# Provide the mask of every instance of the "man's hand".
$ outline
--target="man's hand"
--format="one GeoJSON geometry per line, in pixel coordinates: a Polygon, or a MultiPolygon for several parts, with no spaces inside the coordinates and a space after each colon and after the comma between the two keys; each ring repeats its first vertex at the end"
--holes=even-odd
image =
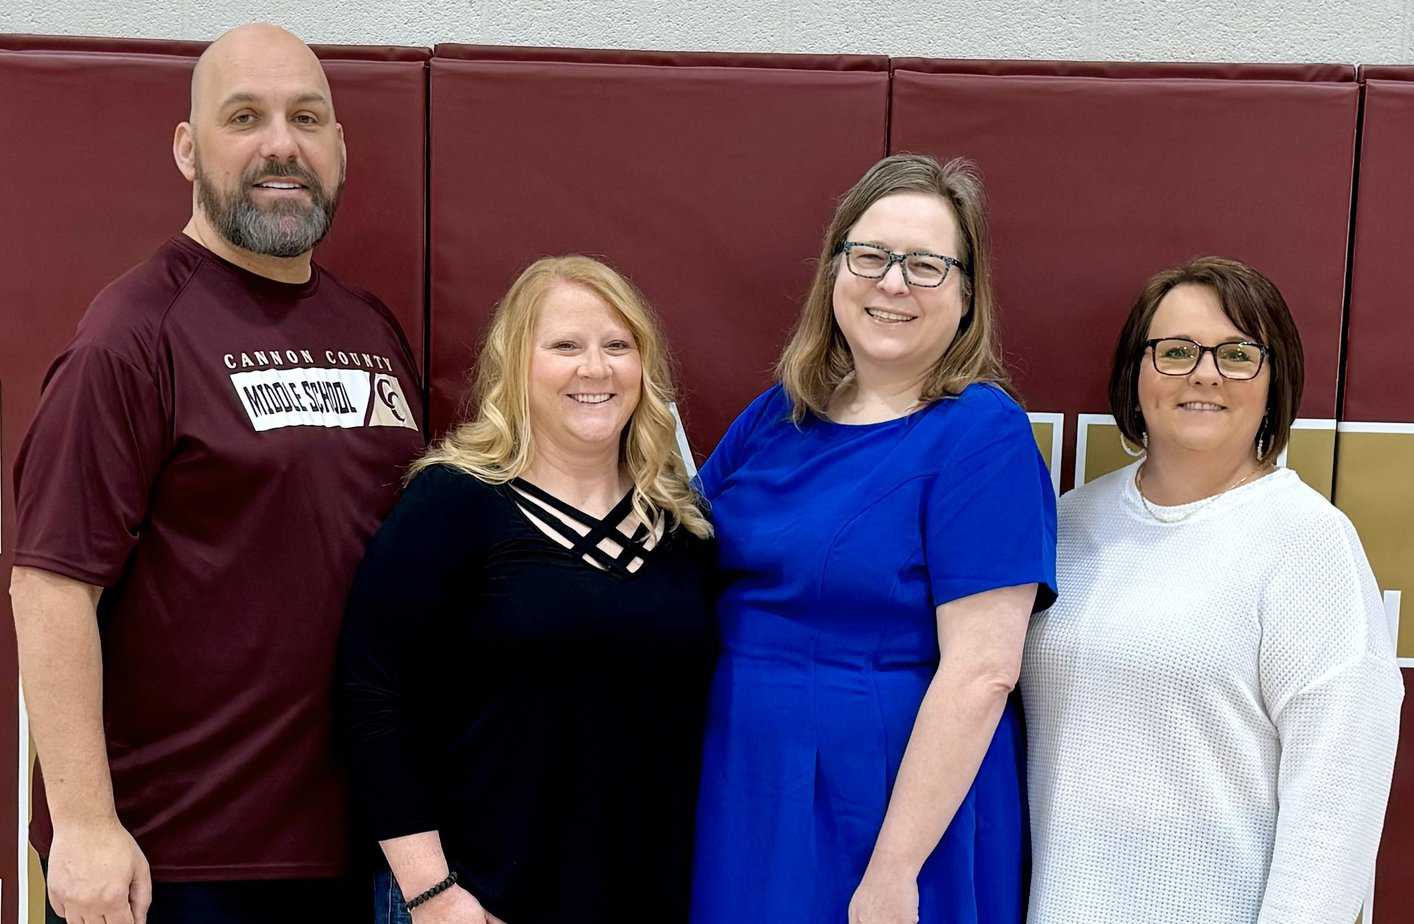
{"type": "Polygon", "coordinates": [[[475,897],[459,886],[453,885],[441,894],[434,897],[411,912],[414,924],[506,924],[485,910],[475,897]]]}
{"type": "Polygon", "coordinates": [[[48,863],[47,882],[50,901],[56,912],[70,924],[145,924],[152,895],[152,885],[148,862],[130,833],[115,818],[104,822],[77,824],[56,824],[48,863]]]}
{"type": "Polygon", "coordinates": [[[150,867],[137,844],[116,817],[102,715],[102,656],[96,609],[103,588],[46,570],[17,566],[12,571],[11,589],[20,673],[54,829],[47,874],[51,905],[71,924],[144,924],[151,899],[150,867]]]}

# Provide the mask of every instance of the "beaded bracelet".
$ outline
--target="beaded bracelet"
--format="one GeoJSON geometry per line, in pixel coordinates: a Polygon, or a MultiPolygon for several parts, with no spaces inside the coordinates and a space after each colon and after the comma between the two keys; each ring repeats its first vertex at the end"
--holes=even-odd
{"type": "Polygon", "coordinates": [[[416,908],[445,891],[458,881],[458,875],[457,871],[452,871],[446,878],[406,902],[405,907],[410,911],[416,908]]]}

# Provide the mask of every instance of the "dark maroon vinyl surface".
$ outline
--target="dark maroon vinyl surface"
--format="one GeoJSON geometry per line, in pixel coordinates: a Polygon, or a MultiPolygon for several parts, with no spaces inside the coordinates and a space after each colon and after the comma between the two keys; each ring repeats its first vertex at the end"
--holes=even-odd
{"type": "MultiPolygon", "coordinates": [[[[155,54],[188,57],[198,57],[209,43],[190,41],[153,39],[20,34],[0,34],[0,50],[57,52],[70,51],[86,54],[100,53],[155,54]]],[[[322,60],[351,60],[425,62],[429,55],[429,49],[401,46],[325,45],[316,44],[311,46],[322,60]]]]}
{"type": "Polygon", "coordinates": [[[1414,823],[1409,807],[1414,805],[1414,670],[1402,669],[1405,689],[1400,736],[1389,802],[1377,865],[1374,897],[1375,919],[1381,924],[1403,924],[1414,920],[1414,823]]]}
{"type": "Polygon", "coordinates": [[[617,49],[591,49],[551,47],[476,45],[449,43],[435,46],[434,55],[440,59],[488,62],[493,61],[518,62],[617,64],[656,67],[717,67],[876,72],[888,68],[888,58],[868,55],[837,55],[676,51],[641,51],[617,49]]]}
{"type": "Polygon", "coordinates": [[[1414,81],[1414,66],[1404,65],[1364,65],[1359,68],[1359,79],[1363,82],[1375,80],[1406,81],[1414,81]]]}
{"type": "Polygon", "coordinates": [[[1184,78],[1234,80],[1263,80],[1309,82],[1353,82],[1356,78],[1356,69],[1349,65],[1312,63],[1302,64],[1094,61],[955,59],[936,59],[903,57],[891,59],[895,71],[960,75],[1125,78],[1163,79],[1184,78]]]}
{"type": "Polygon", "coordinates": [[[733,57],[694,56],[692,67],[661,63],[661,55],[645,54],[642,63],[514,60],[433,59],[431,74],[431,417],[434,429],[446,428],[464,388],[465,374],[492,307],[524,266],[540,256],[582,251],[605,258],[637,282],[660,314],[680,363],[684,412],[691,441],[699,456],[710,450],[729,422],[770,379],[770,371],[807,287],[822,232],[836,197],[884,152],[888,77],[884,58],[871,70],[823,70],[731,65],[733,57]]]}
{"type": "Polygon", "coordinates": [[[388,305],[403,327],[425,377],[424,337],[425,330],[426,186],[426,57],[409,60],[378,60],[328,59],[324,61],[348,150],[347,187],[332,231],[314,253],[317,260],[345,282],[373,292],[388,305]]]}
{"type": "Polygon", "coordinates": [[[1343,418],[1355,421],[1414,423],[1414,404],[1409,383],[1414,326],[1410,250],[1414,237],[1414,179],[1410,176],[1414,155],[1414,68],[1364,68],[1365,96],[1349,312],[1347,376],[1343,418]]]}
{"type": "MultiPolygon", "coordinates": [[[[1411,310],[1410,244],[1414,218],[1414,186],[1409,169],[1414,154],[1414,67],[1361,67],[1365,89],[1347,336],[1343,420],[1401,424],[1414,423],[1414,391],[1409,384],[1412,363],[1409,344],[1414,341],[1414,314],[1411,310]]],[[[1406,687],[1402,731],[1375,885],[1376,920],[1414,920],[1414,785],[1414,669],[1403,670],[1406,687]]]]}
{"type": "MultiPolygon", "coordinates": [[[[1019,76],[927,73],[895,66],[890,150],[925,152],[944,158],[965,154],[978,164],[990,194],[997,285],[1006,351],[1030,410],[1107,414],[1105,388],[1111,352],[1121,324],[1145,279],[1156,270],[1199,255],[1218,254],[1246,261],[1269,275],[1283,291],[1303,332],[1308,378],[1300,416],[1333,419],[1352,183],[1358,84],[1303,80],[1310,68],[1296,66],[1291,79],[1043,77],[1031,65],[1019,76]]],[[[1063,487],[1069,485],[1074,447],[1067,445],[1063,487]]]]}
{"type": "MultiPolygon", "coordinates": [[[[23,144],[10,139],[0,145],[0,200],[5,203],[5,219],[0,222],[0,310],[6,312],[0,330],[0,468],[3,485],[0,573],[8,587],[14,528],[13,469],[15,454],[35,408],[43,373],[73,332],[78,319],[96,292],[182,227],[190,214],[190,189],[172,162],[171,148],[174,126],[186,116],[191,58],[167,55],[90,54],[68,50],[57,52],[0,52],[0,123],[13,133],[23,126],[23,144]]],[[[0,747],[10,756],[18,753],[16,672],[0,670],[0,747]]],[[[0,847],[0,869],[27,874],[27,857],[16,852],[17,802],[9,798],[0,804],[0,829],[11,833],[0,847]]],[[[13,666],[15,645],[8,593],[0,597],[0,661],[13,666]]],[[[18,787],[16,759],[0,764],[0,789],[13,794],[18,787]]],[[[4,922],[15,922],[14,891],[5,888],[4,922]]]]}

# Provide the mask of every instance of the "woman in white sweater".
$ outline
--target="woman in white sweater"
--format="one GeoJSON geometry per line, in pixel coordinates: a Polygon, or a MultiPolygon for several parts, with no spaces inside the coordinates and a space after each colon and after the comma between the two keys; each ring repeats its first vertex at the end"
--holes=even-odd
{"type": "Polygon", "coordinates": [[[1369,889],[1389,791],[1403,688],[1377,586],[1349,519],[1289,470],[1275,466],[1298,408],[1303,379],[1301,342],[1284,300],[1270,280],[1240,262],[1204,258],[1153,276],[1130,313],[1117,347],[1109,389],[1114,415],[1125,438],[1147,448],[1139,462],[1066,494],[1059,510],[1058,600],[1031,622],[1021,679],[1028,729],[1028,767],[1034,859],[1029,920],[1035,924],[1170,924],[1352,924],[1369,889]]]}

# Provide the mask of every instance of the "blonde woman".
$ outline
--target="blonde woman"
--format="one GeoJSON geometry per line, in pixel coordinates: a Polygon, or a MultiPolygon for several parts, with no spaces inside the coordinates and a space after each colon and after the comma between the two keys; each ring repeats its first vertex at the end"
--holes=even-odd
{"type": "Polygon", "coordinates": [[[701,472],[719,538],[721,659],[713,681],[698,820],[693,919],[698,924],[944,924],[1020,924],[1027,857],[1020,714],[1011,696],[1029,617],[1054,597],[1055,497],[1025,414],[1007,391],[997,345],[980,182],[967,164],[899,154],[877,163],[844,195],[825,234],[817,276],[778,370],[781,380],[738,417],[701,472]]]}
{"type": "Polygon", "coordinates": [[[375,921],[423,924],[540,924],[686,918],[691,825],[704,705],[716,637],[705,598],[704,565],[710,532],[676,450],[666,347],[646,303],[628,281],[597,260],[574,256],[539,260],[524,271],[498,306],[477,365],[475,413],[414,464],[404,496],[370,545],[351,595],[342,650],[342,685],[357,800],[386,867],[375,885],[375,921]]]}

